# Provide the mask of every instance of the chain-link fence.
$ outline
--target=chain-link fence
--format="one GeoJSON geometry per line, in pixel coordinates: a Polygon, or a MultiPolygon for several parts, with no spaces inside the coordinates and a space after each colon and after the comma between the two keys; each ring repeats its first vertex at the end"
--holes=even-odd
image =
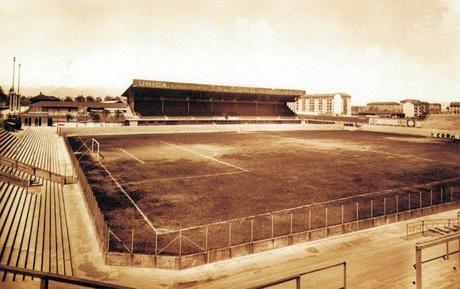
{"type": "MultiPolygon", "coordinates": [[[[122,230],[110,235],[110,250],[116,252],[124,252],[170,256],[180,256],[197,254],[245,246],[248,253],[254,252],[254,246],[266,242],[265,246],[279,247],[292,244],[298,236],[303,236],[306,240],[320,238],[366,228],[394,221],[403,220],[422,215],[424,210],[446,204],[460,201],[460,178],[430,183],[415,187],[365,194],[268,213],[204,225],[174,230],[159,229],[156,233],[145,227],[148,233],[142,232],[142,228],[137,227],[135,231],[131,231],[122,230]]],[[[236,249],[234,253],[238,254],[236,249]]]]}

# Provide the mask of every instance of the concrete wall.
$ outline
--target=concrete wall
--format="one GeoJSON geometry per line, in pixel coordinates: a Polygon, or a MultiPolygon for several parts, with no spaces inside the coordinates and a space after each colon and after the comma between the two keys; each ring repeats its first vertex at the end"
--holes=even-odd
{"type": "Polygon", "coordinates": [[[196,125],[170,125],[148,126],[131,127],[129,126],[116,127],[72,128],[59,128],[59,135],[114,135],[137,134],[156,134],[179,133],[194,133],[217,132],[240,132],[263,131],[288,131],[311,130],[339,130],[343,129],[343,125],[317,124],[216,124],[212,125],[204,124],[200,124],[196,125]]]}
{"type": "Polygon", "coordinates": [[[373,132],[388,133],[394,134],[411,135],[418,136],[431,137],[431,133],[435,132],[433,131],[435,130],[419,128],[406,127],[384,126],[368,125],[364,125],[360,127],[360,130],[365,131],[373,132]]]}
{"type": "Polygon", "coordinates": [[[460,201],[456,201],[449,203],[445,203],[382,216],[336,225],[325,228],[321,228],[309,231],[291,234],[283,236],[236,245],[220,249],[216,249],[189,255],[178,256],[150,255],[122,253],[110,252],[106,254],[106,265],[128,266],[158,268],[179,270],[225,260],[254,253],[263,252],[296,244],[307,242],[313,240],[317,240],[361,230],[383,225],[420,217],[449,210],[460,208],[460,201]]]}

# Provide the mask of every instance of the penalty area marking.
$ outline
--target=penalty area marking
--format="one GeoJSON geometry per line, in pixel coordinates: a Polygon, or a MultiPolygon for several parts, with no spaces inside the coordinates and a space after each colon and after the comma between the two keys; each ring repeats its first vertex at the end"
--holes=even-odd
{"type": "Polygon", "coordinates": [[[388,155],[396,157],[410,158],[415,159],[426,161],[436,162],[436,160],[420,157],[411,155],[407,155],[395,153],[393,153],[382,151],[377,150],[373,149],[367,149],[363,150],[365,151],[382,154],[388,155]]]}
{"type": "Polygon", "coordinates": [[[157,229],[155,228],[151,222],[144,213],[138,206],[134,201],[119,183],[113,176],[110,172],[101,161],[98,161],[100,165],[101,165],[117,186],[131,202],[139,213],[140,213],[143,218],[152,229],[155,233],[158,233],[157,229]]]}
{"type": "Polygon", "coordinates": [[[125,150],[121,148],[118,149],[123,152],[137,161],[142,164],[145,164],[145,162],[141,160],[132,154],[125,150]]]}
{"type": "Polygon", "coordinates": [[[178,145],[174,144],[164,141],[160,140],[160,142],[177,148],[190,153],[193,154],[197,155],[204,158],[214,161],[227,166],[237,169],[244,172],[249,172],[249,171],[245,169],[229,163],[217,159],[200,153],[183,147],[178,145]]]}

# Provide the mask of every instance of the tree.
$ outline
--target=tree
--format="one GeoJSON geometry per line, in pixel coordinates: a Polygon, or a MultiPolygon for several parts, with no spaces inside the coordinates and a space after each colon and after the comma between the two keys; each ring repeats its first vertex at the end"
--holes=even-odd
{"type": "Polygon", "coordinates": [[[87,96],[86,98],[86,102],[94,102],[95,101],[94,97],[90,96],[87,96]]]}
{"type": "Polygon", "coordinates": [[[102,98],[101,97],[97,97],[95,100],[95,102],[102,102],[102,98]]]}
{"type": "Polygon", "coordinates": [[[20,99],[20,105],[25,106],[26,106],[30,105],[30,101],[29,98],[25,97],[26,96],[21,96],[20,99]]]}
{"type": "Polygon", "coordinates": [[[4,92],[2,87],[0,85],[0,102],[6,102],[7,98],[7,96],[4,92]]]}
{"type": "Polygon", "coordinates": [[[66,96],[64,99],[64,101],[73,101],[73,100],[70,96],[66,96]]]}
{"type": "Polygon", "coordinates": [[[91,111],[90,114],[90,116],[93,121],[93,122],[97,123],[100,122],[101,117],[100,114],[94,111],[91,111]]]}
{"type": "Polygon", "coordinates": [[[75,100],[75,101],[80,102],[85,102],[85,97],[82,95],[80,95],[76,97],[75,100]]]}
{"type": "Polygon", "coordinates": [[[18,117],[15,119],[15,123],[14,127],[16,130],[20,130],[22,126],[22,122],[20,117],[18,117]]]}
{"type": "Polygon", "coordinates": [[[110,114],[109,111],[108,111],[104,109],[102,112],[103,120],[103,122],[107,123],[107,118],[109,115],[110,114]]]}
{"type": "Polygon", "coordinates": [[[123,111],[117,110],[115,112],[115,122],[124,122],[125,120],[124,114],[121,112],[123,111]]]}

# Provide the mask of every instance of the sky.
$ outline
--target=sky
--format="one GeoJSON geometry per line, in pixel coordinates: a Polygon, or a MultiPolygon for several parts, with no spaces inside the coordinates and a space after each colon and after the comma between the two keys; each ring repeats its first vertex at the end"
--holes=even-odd
{"type": "Polygon", "coordinates": [[[344,92],[350,94],[354,105],[361,105],[371,101],[397,101],[407,98],[446,103],[460,98],[460,1],[456,0],[280,0],[205,0],[129,1],[95,0],[0,0],[0,85],[7,91],[12,84],[12,57],[21,63],[21,93],[34,96],[40,92],[59,96],[84,94],[96,96],[119,95],[131,84],[133,78],[183,82],[299,89],[312,93],[344,92]]]}

